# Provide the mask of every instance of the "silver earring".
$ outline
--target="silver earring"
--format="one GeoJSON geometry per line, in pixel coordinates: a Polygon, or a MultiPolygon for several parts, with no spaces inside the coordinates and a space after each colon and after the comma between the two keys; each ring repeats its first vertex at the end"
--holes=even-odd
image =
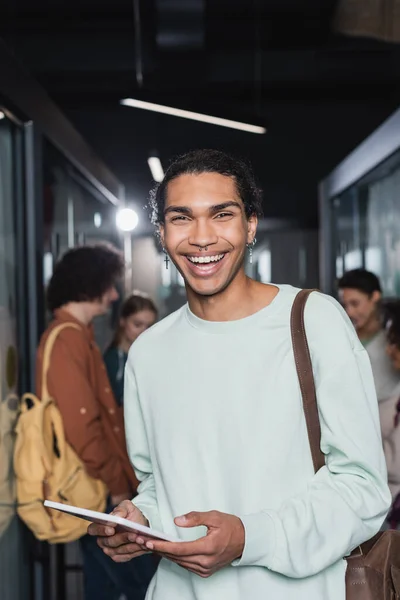
{"type": "Polygon", "coordinates": [[[256,238],[254,238],[248,245],[247,243],[247,247],[249,251],[249,261],[251,265],[253,261],[253,249],[256,243],[256,238]]]}
{"type": "Polygon", "coordinates": [[[165,260],[164,258],[165,266],[166,270],[168,270],[169,262],[169,257],[165,248],[163,248],[163,251],[165,255],[165,260]]]}

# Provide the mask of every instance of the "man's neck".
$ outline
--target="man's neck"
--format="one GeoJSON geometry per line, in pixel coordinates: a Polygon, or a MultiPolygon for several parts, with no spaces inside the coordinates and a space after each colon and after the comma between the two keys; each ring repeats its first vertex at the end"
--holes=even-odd
{"type": "Polygon", "coordinates": [[[188,301],[191,311],[197,316],[202,319],[210,321],[232,321],[247,317],[257,312],[269,304],[277,294],[279,290],[275,286],[263,284],[245,276],[244,277],[231,283],[226,290],[213,296],[203,296],[196,294],[189,289],[187,291],[188,301]]]}
{"type": "Polygon", "coordinates": [[[95,315],[92,304],[87,302],[71,302],[61,307],[62,310],[67,312],[73,317],[80,322],[86,326],[90,325],[95,315]]]}

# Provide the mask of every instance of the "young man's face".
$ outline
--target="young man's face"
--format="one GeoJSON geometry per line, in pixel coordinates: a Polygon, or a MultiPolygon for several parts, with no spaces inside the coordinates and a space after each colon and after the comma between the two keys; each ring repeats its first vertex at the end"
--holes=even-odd
{"type": "Polygon", "coordinates": [[[223,291],[243,268],[246,249],[246,244],[252,241],[256,231],[257,217],[246,218],[243,202],[239,196],[233,179],[216,173],[205,173],[198,175],[182,175],[168,184],[165,212],[165,222],[161,229],[161,238],[170,257],[182,275],[186,283],[196,294],[210,296],[223,291]]]}
{"type": "Polygon", "coordinates": [[[382,295],[377,291],[370,295],[367,294],[359,290],[350,288],[345,288],[339,291],[341,302],[351,320],[356,330],[364,328],[376,315],[377,305],[382,295]]]}

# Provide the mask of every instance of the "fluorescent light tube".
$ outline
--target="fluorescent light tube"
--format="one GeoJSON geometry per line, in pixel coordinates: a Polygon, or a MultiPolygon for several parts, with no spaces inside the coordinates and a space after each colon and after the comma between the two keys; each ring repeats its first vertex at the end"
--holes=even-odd
{"type": "Polygon", "coordinates": [[[122,105],[151,111],[202,122],[219,126],[245,131],[251,133],[262,134],[266,134],[266,128],[254,125],[203,114],[162,105],[143,101],[131,98],[126,98],[120,101],[122,105]]]}
{"type": "Polygon", "coordinates": [[[164,177],[164,173],[163,168],[161,162],[159,158],[155,156],[152,156],[148,158],[148,164],[153,178],[158,184],[162,181],[164,177]]]}

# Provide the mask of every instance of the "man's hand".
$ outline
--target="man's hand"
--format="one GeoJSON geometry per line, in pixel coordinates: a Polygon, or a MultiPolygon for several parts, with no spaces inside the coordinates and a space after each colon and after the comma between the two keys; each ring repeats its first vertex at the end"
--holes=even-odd
{"type": "Polygon", "coordinates": [[[175,519],[176,526],[185,527],[194,527],[202,525],[206,526],[208,530],[207,535],[193,542],[181,542],[175,543],[146,539],[142,536],[138,535],[138,543],[152,551],[176,563],[182,567],[202,577],[207,578],[241,556],[244,548],[245,538],[244,527],[241,520],[236,516],[215,511],[201,513],[193,512],[175,519]]]}
{"type": "MultiPolygon", "coordinates": [[[[98,538],[97,543],[104,553],[109,556],[116,562],[126,562],[132,559],[149,552],[147,548],[137,544],[135,539],[139,536],[135,532],[129,533],[116,533],[115,527],[91,523],[88,528],[88,534],[98,538]]],[[[129,500],[124,500],[110,513],[128,519],[133,522],[148,526],[148,522],[139,509],[129,500]]]]}

